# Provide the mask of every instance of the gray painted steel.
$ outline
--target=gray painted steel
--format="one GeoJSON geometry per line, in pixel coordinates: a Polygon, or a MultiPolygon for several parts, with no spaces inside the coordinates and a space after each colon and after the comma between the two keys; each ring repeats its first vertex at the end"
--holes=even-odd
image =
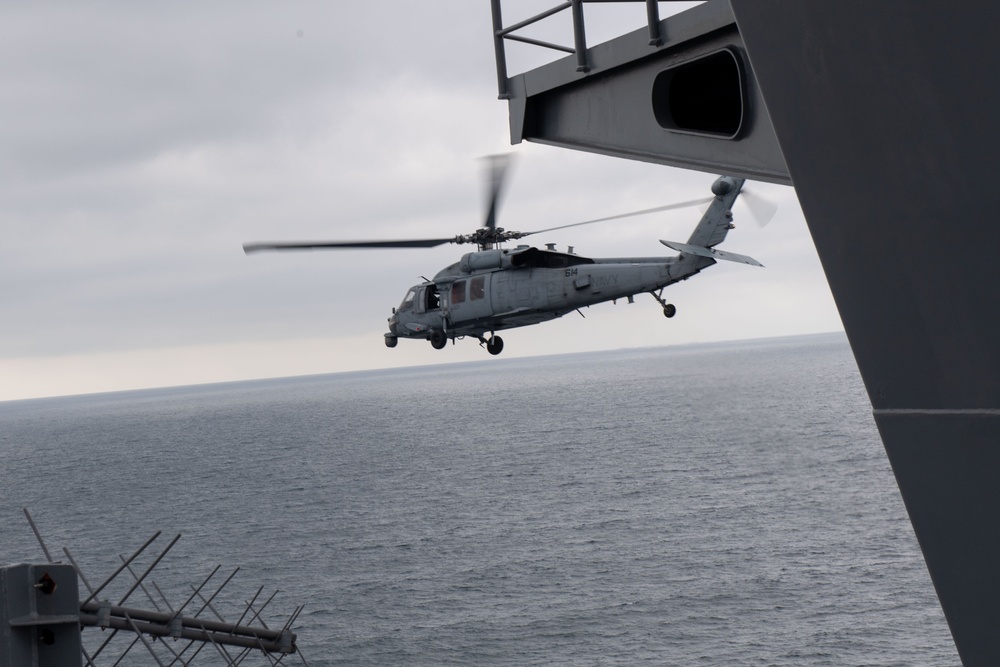
{"type": "Polygon", "coordinates": [[[733,7],[802,206],[869,393],[880,433],[964,665],[1000,665],[1000,427],[1000,279],[989,254],[1000,242],[991,193],[996,186],[999,143],[994,129],[1000,86],[996,71],[1000,50],[994,32],[1000,21],[1000,8],[994,3],[941,4],[936,2],[874,3],[856,0],[821,3],[734,0],[733,7]]]}
{"type": "Polygon", "coordinates": [[[41,667],[55,665],[70,667],[82,665],[82,660],[78,610],[77,573],[71,565],[51,563],[47,564],[17,564],[0,567],[0,667],[41,667]]]}
{"type": "Polygon", "coordinates": [[[793,181],[873,405],[875,418],[962,661],[966,665],[1000,665],[1000,313],[1000,280],[990,256],[1000,242],[992,195],[998,181],[1000,145],[994,126],[1000,97],[1000,47],[993,32],[1000,23],[1000,6],[986,2],[973,3],[762,0],[714,1],[661,23],[666,40],[662,48],[649,47],[645,28],[592,50],[594,66],[589,74],[569,73],[570,58],[510,80],[512,142],[528,139],[611,155],[713,171],[727,163],[735,176],[793,181]],[[736,140],[698,137],[688,140],[649,123],[650,89],[655,71],[694,50],[714,48],[727,43],[747,57],[751,106],[750,127],[736,140]]]}
{"type": "Polygon", "coordinates": [[[787,172],[760,93],[750,72],[742,72],[745,91],[744,123],[737,139],[726,139],[689,132],[665,130],[657,120],[652,97],[655,78],[664,70],[683,65],[726,48],[742,55],[743,45],[727,3],[716,0],[660,22],[661,44],[651,46],[648,27],[588,49],[588,71],[580,72],[574,55],[509,79],[508,91],[512,143],[530,141],[771,182],[789,184],[787,172]]]}

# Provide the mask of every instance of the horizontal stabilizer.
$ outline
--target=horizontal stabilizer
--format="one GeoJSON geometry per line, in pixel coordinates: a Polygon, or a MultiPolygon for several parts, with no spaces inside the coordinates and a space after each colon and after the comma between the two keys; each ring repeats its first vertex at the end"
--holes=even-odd
{"type": "Polygon", "coordinates": [[[748,256],[738,254],[700,246],[661,240],[660,242],[666,246],[683,253],[711,258],[737,262],[760,267],[764,266],[756,260],[748,256]]]}

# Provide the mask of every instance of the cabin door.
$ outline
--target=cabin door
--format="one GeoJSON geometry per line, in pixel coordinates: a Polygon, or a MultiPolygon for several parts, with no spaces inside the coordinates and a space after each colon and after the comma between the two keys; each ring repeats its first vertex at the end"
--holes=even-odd
{"type": "Polygon", "coordinates": [[[457,325],[486,318],[493,314],[490,296],[490,282],[493,274],[483,274],[457,280],[452,284],[449,293],[449,313],[451,321],[457,325]]]}

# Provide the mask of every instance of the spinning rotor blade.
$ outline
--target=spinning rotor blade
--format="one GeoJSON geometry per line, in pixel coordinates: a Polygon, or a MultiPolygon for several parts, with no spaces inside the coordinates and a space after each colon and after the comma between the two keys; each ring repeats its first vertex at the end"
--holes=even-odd
{"type": "Polygon", "coordinates": [[[302,250],[325,249],[389,248],[428,248],[453,242],[455,238],[445,238],[443,239],[391,240],[379,241],[353,241],[331,242],[320,241],[314,242],[268,243],[248,243],[243,245],[244,252],[248,254],[260,251],[302,250]]]}
{"type": "Polygon", "coordinates": [[[697,206],[705,204],[713,201],[714,197],[705,198],[675,203],[657,207],[621,214],[575,223],[522,233],[524,236],[557,230],[619,219],[670,210],[697,206]]]}
{"type": "Polygon", "coordinates": [[[489,163],[489,169],[488,182],[490,190],[486,210],[486,214],[483,227],[492,230],[496,229],[496,219],[500,196],[507,169],[511,161],[511,156],[507,154],[499,154],[486,157],[489,163]]]}
{"type": "Polygon", "coordinates": [[[778,205],[774,202],[760,194],[756,189],[749,189],[745,187],[741,192],[741,198],[748,208],[751,217],[757,226],[762,228],[768,224],[774,217],[778,209],[778,205]]]}

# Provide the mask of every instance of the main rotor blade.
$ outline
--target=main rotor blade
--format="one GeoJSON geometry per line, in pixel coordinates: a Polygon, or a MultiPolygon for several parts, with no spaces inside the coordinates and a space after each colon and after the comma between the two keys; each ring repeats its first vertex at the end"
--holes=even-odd
{"type": "Polygon", "coordinates": [[[507,169],[511,161],[511,154],[499,154],[486,157],[489,163],[489,172],[488,176],[489,194],[486,209],[486,214],[483,226],[491,230],[496,228],[497,211],[499,206],[499,201],[507,169]]]}
{"type": "Polygon", "coordinates": [[[265,242],[243,244],[245,254],[261,251],[332,249],[390,248],[428,248],[453,242],[455,238],[444,238],[442,239],[392,240],[376,241],[343,241],[337,242],[329,241],[277,243],[265,242]]]}
{"type": "Polygon", "coordinates": [[[647,214],[664,211],[697,206],[713,201],[714,197],[705,198],[675,203],[657,207],[621,214],[575,223],[548,228],[524,233],[524,236],[579,226],[591,224],[647,214]]]}

